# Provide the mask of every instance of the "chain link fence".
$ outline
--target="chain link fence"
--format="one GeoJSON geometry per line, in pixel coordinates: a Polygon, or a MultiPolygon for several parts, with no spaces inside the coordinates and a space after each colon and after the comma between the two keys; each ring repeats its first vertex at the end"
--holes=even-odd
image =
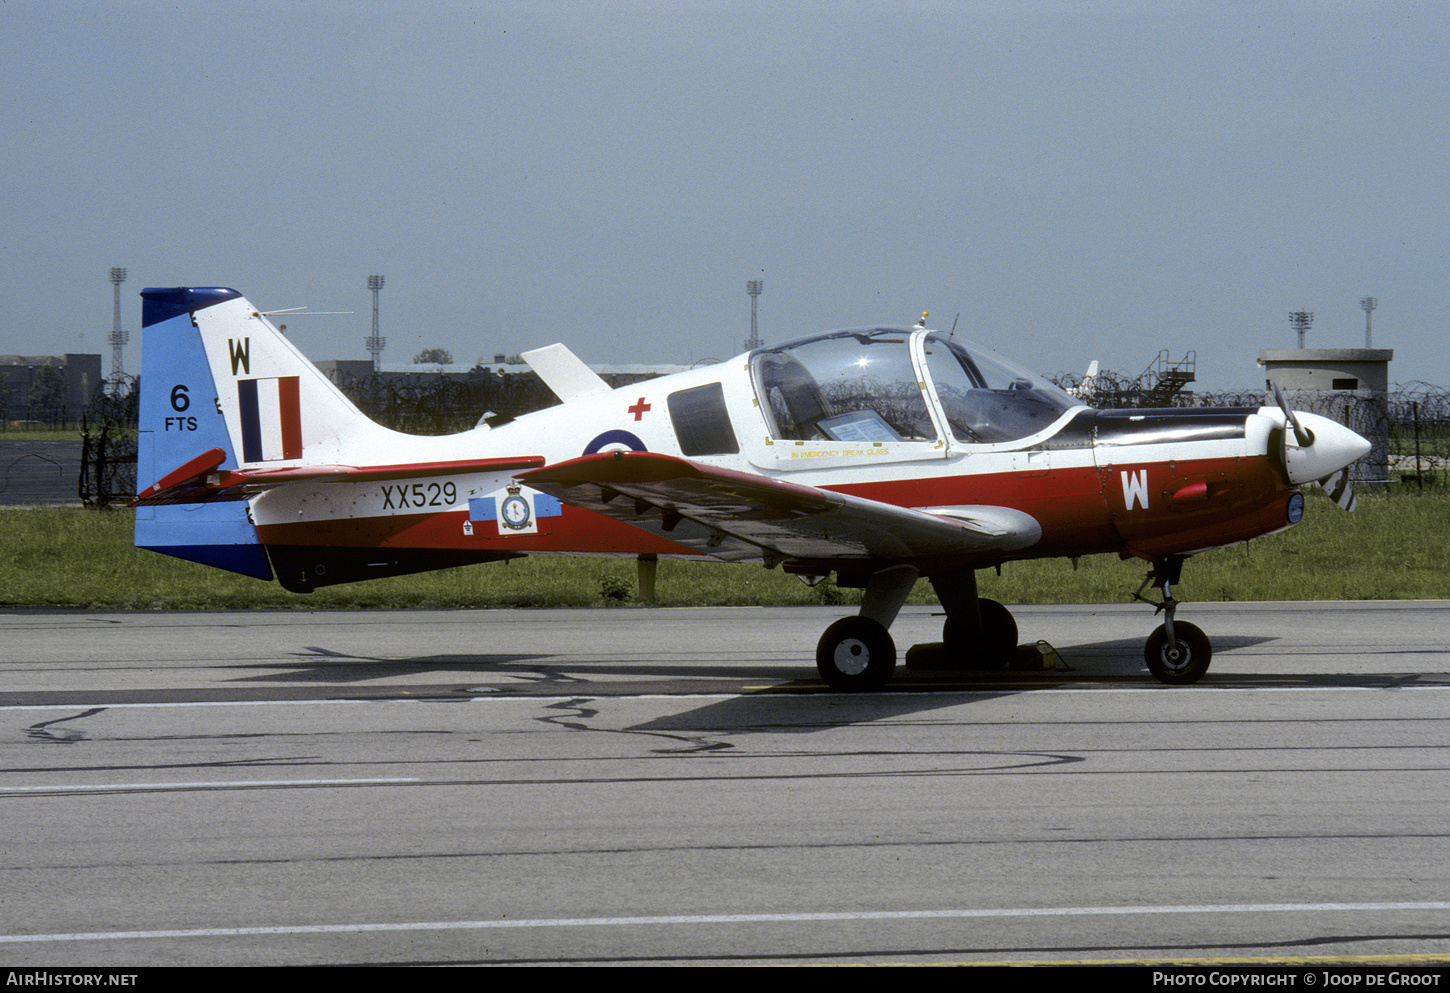
{"type": "Polygon", "coordinates": [[[136,493],[139,382],[135,376],[125,376],[119,384],[108,384],[97,391],[88,408],[80,417],[81,452],[78,494],[84,505],[104,507],[113,503],[129,501],[136,493]]]}

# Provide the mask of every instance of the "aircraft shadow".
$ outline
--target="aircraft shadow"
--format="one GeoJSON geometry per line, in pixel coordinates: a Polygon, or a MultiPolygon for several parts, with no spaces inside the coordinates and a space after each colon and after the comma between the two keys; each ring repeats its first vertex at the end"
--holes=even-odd
{"type": "Polygon", "coordinates": [[[737,690],[740,681],[777,683],[802,677],[800,665],[751,667],[714,665],[685,661],[674,663],[650,663],[551,661],[557,657],[546,654],[446,654],[403,659],[379,659],[344,654],[308,647],[318,655],[299,655],[296,662],[251,663],[231,666],[254,674],[239,677],[233,682],[356,683],[435,674],[448,683],[505,676],[535,683],[542,681],[586,685],[598,684],[598,688],[617,696],[621,683],[600,684],[598,678],[654,680],[676,676],[694,682],[705,680],[729,681],[737,690]]]}
{"type": "MultiPolygon", "coordinates": [[[[762,664],[756,668],[739,662],[721,665],[683,660],[677,662],[557,661],[549,654],[441,654],[402,659],[385,659],[338,652],[319,646],[309,646],[295,661],[233,666],[256,674],[237,678],[236,682],[353,683],[434,673],[451,680],[472,674],[482,677],[506,675],[536,680],[541,678],[587,684],[594,677],[653,679],[675,677],[690,681],[725,680],[732,683],[789,681],[790,687],[771,686],[772,691],[827,692],[811,670],[798,664],[762,664]]],[[[982,683],[1021,683],[1024,690],[1046,679],[1137,676],[1149,679],[1142,657],[1142,639],[1128,638],[1057,647],[1063,666],[1049,672],[1011,669],[1006,671],[951,670],[935,672],[901,668],[887,690],[893,693],[934,692],[949,688],[971,689],[982,683]]],[[[1251,648],[1275,638],[1219,636],[1214,641],[1219,654],[1238,648],[1251,648]]]]}
{"type": "Polygon", "coordinates": [[[442,655],[403,659],[382,659],[342,654],[309,646],[308,650],[317,655],[299,655],[297,662],[251,663],[231,667],[258,674],[239,677],[233,682],[354,683],[416,676],[423,673],[435,672],[441,676],[458,677],[470,672],[485,676],[510,668],[531,672],[540,667],[531,660],[543,660],[552,657],[544,655],[442,655]]]}
{"type": "MultiPolygon", "coordinates": [[[[1130,686],[1173,692],[1146,672],[1139,638],[1123,638],[1056,647],[1061,661],[1054,669],[963,670],[937,671],[902,668],[882,692],[855,695],[830,692],[813,671],[797,662],[730,663],[560,660],[548,654],[443,654],[401,659],[365,658],[310,645],[295,661],[243,666],[250,674],[236,678],[235,683],[334,684],[390,691],[379,683],[402,679],[410,681],[394,688],[414,697],[458,698],[482,691],[528,696],[568,694],[584,697],[620,697],[638,693],[721,694],[729,697],[629,727],[630,731],[661,733],[708,731],[810,733],[847,724],[904,718],[979,700],[1049,689],[1130,686]],[[420,674],[437,677],[427,685],[416,682],[420,674]]],[[[1245,689],[1278,686],[1390,686],[1439,681],[1450,684],[1450,674],[1240,673],[1210,671],[1202,685],[1245,689]]],[[[1216,654],[1255,648],[1278,639],[1270,637],[1220,636],[1215,639],[1216,654]]]]}

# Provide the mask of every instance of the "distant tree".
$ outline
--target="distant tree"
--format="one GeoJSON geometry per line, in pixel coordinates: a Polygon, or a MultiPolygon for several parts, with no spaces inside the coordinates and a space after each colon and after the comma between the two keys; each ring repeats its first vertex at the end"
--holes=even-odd
{"type": "Polygon", "coordinates": [[[450,365],[454,362],[450,352],[443,348],[425,348],[413,357],[413,364],[423,364],[450,365]]]}
{"type": "Polygon", "coordinates": [[[53,418],[61,414],[64,406],[65,394],[65,382],[59,371],[52,366],[37,366],[32,381],[29,399],[31,417],[44,420],[53,418]]]}

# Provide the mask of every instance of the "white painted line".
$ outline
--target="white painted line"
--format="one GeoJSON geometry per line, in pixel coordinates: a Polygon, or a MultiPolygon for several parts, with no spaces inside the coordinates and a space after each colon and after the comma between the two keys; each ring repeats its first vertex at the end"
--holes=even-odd
{"type": "Polygon", "coordinates": [[[117,791],[225,788],[253,788],[343,785],[417,783],[422,781],[414,776],[393,778],[333,779],[256,781],[247,780],[231,781],[219,781],[94,784],[62,784],[23,786],[0,786],[0,794],[36,792],[112,792],[117,791]]]}
{"type": "MultiPolygon", "coordinates": [[[[1213,693],[1339,693],[1362,692],[1429,692],[1450,690],[1450,683],[1442,684],[1411,684],[1380,686],[1234,686],[1230,687],[1146,685],[1139,687],[1103,687],[1099,686],[1036,688],[1029,684],[1000,686],[992,688],[925,691],[888,691],[872,694],[846,693],[759,693],[771,686],[752,687],[747,693],[643,694],[615,695],[604,693],[581,693],[552,696],[517,695],[450,698],[447,702],[484,704],[551,703],[580,699],[653,700],[725,700],[751,697],[775,700],[812,699],[828,696],[865,701],[883,696],[917,698],[1000,696],[1006,693],[1021,693],[1035,695],[1128,694],[1151,693],[1179,695],[1213,693]]],[[[182,702],[118,703],[77,702],[73,703],[0,706],[0,711],[68,711],[93,708],[109,710],[212,707],[299,706],[379,706],[396,704],[419,705],[436,699],[385,698],[381,699],[182,702]]]]}
{"type": "Polygon", "coordinates": [[[397,932],[441,930],[480,930],[570,927],[598,927],[833,922],[861,921],[1153,915],[1291,913],[1406,911],[1450,911],[1450,901],[1422,902],[1206,905],[935,910],[860,912],[813,912],[784,914],[683,915],[599,918],[571,918],[285,926],[23,935],[0,935],[0,943],[61,942],[170,938],[397,932]]]}
{"type": "MultiPolygon", "coordinates": [[[[400,704],[414,706],[436,701],[437,699],[384,698],[384,699],[314,700],[166,702],[131,703],[71,703],[0,706],[0,712],[19,711],[68,711],[98,708],[106,710],[213,707],[298,706],[363,705],[378,706],[400,704]]],[[[554,696],[528,696],[524,695],[499,697],[489,696],[448,698],[445,702],[451,704],[467,702],[485,704],[526,703],[539,702],[550,703],[582,699],[604,699],[641,700],[647,699],[716,700],[734,699],[748,694],[734,693],[631,695],[613,697],[602,694],[576,694],[554,696]]]]}
{"type": "Polygon", "coordinates": [[[414,700],[387,700],[379,701],[357,700],[287,700],[263,701],[213,701],[126,703],[70,703],[2,706],[0,711],[69,710],[92,708],[119,709],[273,706],[357,705],[366,703],[389,702],[421,702],[414,700]]]}

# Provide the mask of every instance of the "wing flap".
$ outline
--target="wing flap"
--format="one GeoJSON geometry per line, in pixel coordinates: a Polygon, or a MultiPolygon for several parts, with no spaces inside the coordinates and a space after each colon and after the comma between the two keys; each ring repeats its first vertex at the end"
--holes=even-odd
{"type": "Polygon", "coordinates": [[[784,559],[914,559],[984,555],[1026,546],[1040,538],[1040,529],[1032,518],[1006,508],[950,508],[951,515],[900,507],[842,493],[729,470],[648,452],[614,452],[584,457],[518,474],[519,480],[560,500],[660,535],[713,557],[733,561],[756,560],[771,564],[784,559]]]}

